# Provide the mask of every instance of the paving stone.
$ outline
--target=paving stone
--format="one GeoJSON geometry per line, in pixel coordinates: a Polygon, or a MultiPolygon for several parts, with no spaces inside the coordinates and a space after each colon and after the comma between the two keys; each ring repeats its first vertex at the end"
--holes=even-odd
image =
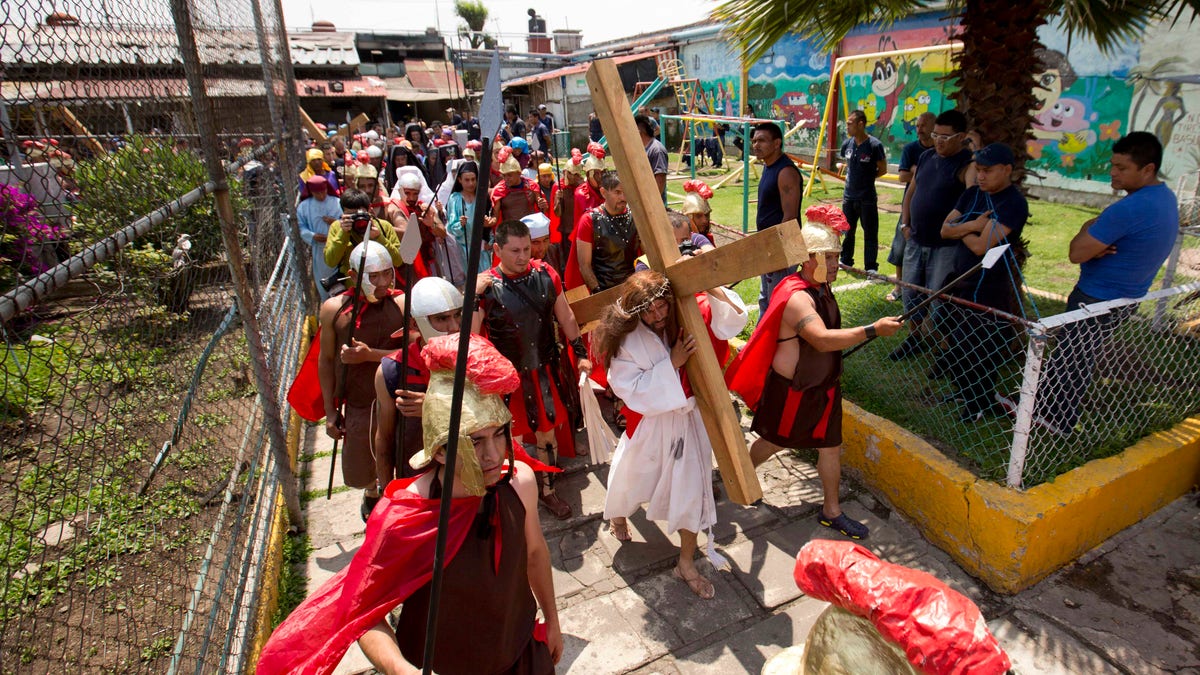
{"type": "Polygon", "coordinates": [[[569,597],[583,590],[585,587],[579,580],[570,573],[561,569],[557,566],[552,565],[551,569],[556,597],[561,598],[569,597]]]}
{"type": "Polygon", "coordinates": [[[347,566],[360,547],[361,541],[353,543],[335,543],[314,551],[307,562],[306,567],[307,587],[310,593],[314,591],[322,584],[342,569],[347,566]]]}
{"type": "Polygon", "coordinates": [[[660,573],[630,586],[658,618],[654,619],[672,627],[683,645],[691,644],[715,633],[725,627],[748,618],[758,609],[746,605],[731,573],[715,571],[712,566],[703,561],[697,564],[698,570],[713,583],[715,594],[711,600],[703,600],[694,595],[686,583],[674,577],[671,571],[660,573]]]}
{"type": "Polygon", "coordinates": [[[560,612],[560,623],[564,637],[564,653],[557,672],[590,675],[603,675],[626,672],[650,660],[667,653],[669,640],[663,640],[663,632],[670,629],[663,626],[647,625],[645,613],[637,612],[645,606],[633,591],[627,588],[570,607],[560,612]]]}
{"type": "Polygon", "coordinates": [[[599,541],[607,553],[614,571],[623,575],[636,573],[650,568],[662,566],[671,560],[678,557],[678,536],[667,536],[659,523],[647,520],[643,511],[639,510],[628,519],[633,541],[621,542],[606,532],[600,532],[599,541]]]}
{"type": "Polygon", "coordinates": [[[771,609],[802,596],[792,577],[796,555],[801,547],[811,538],[817,525],[815,520],[806,520],[790,524],[766,534],[728,548],[725,552],[731,563],[736,577],[764,609],[771,609]]]}
{"type": "Polygon", "coordinates": [[[544,508],[539,508],[542,530],[547,534],[572,530],[583,522],[601,517],[606,492],[603,484],[594,472],[588,471],[558,477],[555,484],[555,489],[561,499],[572,507],[572,517],[562,521],[558,520],[544,508]]]}
{"type": "Polygon", "coordinates": [[[334,543],[361,539],[365,532],[365,525],[361,519],[360,510],[363,492],[356,490],[351,490],[333,494],[330,500],[326,500],[323,494],[308,503],[307,508],[309,516],[306,520],[310,542],[314,549],[320,549],[334,543]],[[315,518],[318,508],[320,516],[315,518]]]}
{"type": "Polygon", "coordinates": [[[771,528],[779,524],[779,518],[771,509],[760,506],[743,506],[732,502],[726,499],[717,502],[716,515],[716,522],[713,527],[714,538],[718,545],[728,545],[736,541],[744,539],[763,529],[771,528]]]}
{"type": "Polygon", "coordinates": [[[684,656],[674,656],[672,660],[679,673],[725,675],[729,673],[759,673],[767,660],[784,649],[802,643],[819,615],[828,607],[828,603],[805,597],[781,611],[766,618],[729,638],[684,656]]]}
{"type": "Polygon", "coordinates": [[[35,537],[40,540],[47,546],[52,547],[57,546],[74,538],[76,534],[76,530],[73,521],[62,520],[49,524],[39,533],[35,537]]]}
{"type": "Polygon", "coordinates": [[[988,623],[988,627],[1009,656],[1014,670],[1024,675],[1074,675],[1085,673],[1092,675],[1114,675],[1120,672],[1089,647],[1052,623],[1032,613],[1017,611],[1012,616],[996,619],[988,623]]]}

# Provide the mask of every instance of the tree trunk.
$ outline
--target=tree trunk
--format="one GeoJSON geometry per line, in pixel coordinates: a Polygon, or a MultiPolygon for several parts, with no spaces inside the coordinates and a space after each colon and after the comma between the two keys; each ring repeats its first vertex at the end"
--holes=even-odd
{"type": "Polygon", "coordinates": [[[1013,180],[1019,184],[1025,176],[1024,166],[1028,156],[1026,149],[1027,141],[1031,139],[1032,111],[1036,103],[1033,93],[1035,75],[1041,68],[1035,51],[1042,47],[1037,35],[1038,28],[1046,22],[1047,0],[1029,0],[1023,3],[1010,3],[1004,0],[967,0],[960,16],[962,50],[956,57],[958,69],[954,75],[958,89],[954,96],[956,104],[969,118],[970,128],[978,132],[984,144],[998,142],[1010,145],[1016,157],[1013,180]]]}

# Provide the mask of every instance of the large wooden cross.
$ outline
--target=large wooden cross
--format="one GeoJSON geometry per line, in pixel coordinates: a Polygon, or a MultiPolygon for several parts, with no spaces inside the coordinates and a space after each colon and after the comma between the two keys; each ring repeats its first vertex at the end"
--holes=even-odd
{"type": "MultiPolygon", "coordinates": [[[[652,269],[659,271],[670,279],[681,327],[697,338],[697,350],[685,366],[730,499],[745,506],[761,499],[762,493],[721,369],[707,336],[707,329],[695,299],[695,293],[720,285],[724,285],[801,263],[809,257],[794,220],[676,264],[679,255],[656,182],[643,147],[614,61],[608,59],[594,62],[586,76],[595,109],[607,134],[609,147],[637,227],[639,237],[652,269]]],[[[581,326],[595,319],[602,308],[613,303],[620,292],[619,287],[571,303],[581,326]]]]}

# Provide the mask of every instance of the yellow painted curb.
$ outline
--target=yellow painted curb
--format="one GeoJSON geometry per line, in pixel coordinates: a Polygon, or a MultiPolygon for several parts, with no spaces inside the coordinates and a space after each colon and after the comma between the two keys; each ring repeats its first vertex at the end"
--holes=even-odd
{"type": "MultiPolygon", "coordinates": [[[[263,647],[272,632],[271,620],[278,606],[279,579],[282,569],[283,542],[288,530],[286,505],[281,494],[276,497],[267,548],[263,563],[263,586],[255,622],[255,635],[251,648],[251,654],[246,672],[252,672],[263,647]]],[[[286,443],[293,473],[297,469],[300,437],[304,422],[289,406],[288,411],[290,416],[286,443]]],[[[310,349],[317,326],[316,318],[309,316],[303,323],[296,372],[298,372],[310,349]]]]}
{"type": "Polygon", "coordinates": [[[1024,492],[977,478],[922,439],[891,422],[867,412],[847,401],[844,405],[843,429],[844,465],[876,493],[883,496],[918,527],[925,537],[950,554],[962,567],[999,593],[1018,593],[1190,490],[1200,477],[1200,416],[1190,418],[1168,430],[1150,435],[1114,457],[1094,461],[1024,492]]]}

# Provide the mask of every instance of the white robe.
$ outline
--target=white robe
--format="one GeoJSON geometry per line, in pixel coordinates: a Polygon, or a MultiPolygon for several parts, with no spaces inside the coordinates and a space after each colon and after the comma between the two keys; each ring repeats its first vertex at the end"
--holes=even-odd
{"type": "MultiPolygon", "coordinates": [[[[671,364],[669,348],[659,336],[640,322],[636,329],[626,336],[608,371],[608,380],[614,392],[631,409],[643,415],[632,437],[622,433],[611,463],[604,515],[606,519],[630,516],[641,504],[646,504],[646,516],[653,520],[666,521],[669,534],[684,529],[694,532],[709,530],[715,522],[715,505],[711,483],[712,447],[694,397],[685,396],[679,373],[671,364]]],[[[719,341],[735,337],[746,324],[748,315],[737,293],[725,290],[733,305],[711,298],[712,316],[710,327],[719,341]]],[[[709,557],[714,556],[709,534],[709,557]]]]}

